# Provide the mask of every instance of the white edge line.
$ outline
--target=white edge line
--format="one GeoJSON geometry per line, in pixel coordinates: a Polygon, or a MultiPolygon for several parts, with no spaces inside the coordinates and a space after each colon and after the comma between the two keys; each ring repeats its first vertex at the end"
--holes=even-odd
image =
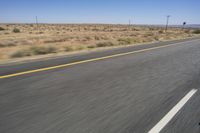
{"type": "Polygon", "coordinates": [[[176,104],[164,117],[147,133],[159,133],[169,122],[178,112],[190,99],[197,91],[197,89],[193,89],[185,95],[186,96],[182,98],[180,102],[179,100],[179,103],[176,104]]]}

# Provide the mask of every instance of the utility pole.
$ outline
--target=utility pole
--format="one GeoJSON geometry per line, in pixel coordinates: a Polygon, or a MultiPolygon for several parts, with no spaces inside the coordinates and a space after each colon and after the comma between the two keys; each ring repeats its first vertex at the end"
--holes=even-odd
{"type": "Polygon", "coordinates": [[[129,26],[131,26],[131,20],[129,18],[129,26]]]}
{"type": "Polygon", "coordinates": [[[38,26],[38,19],[36,15],[36,23],[38,26]]]}
{"type": "Polygon", "coordinates": [[[165,30],[167,33],[169,22],[169,18],[172,16],[168,15],[167,18],[166,26],[165,30]]]}
{"type": "Polygon", "coordinates": [[[36,16],[35,20],[36,18],[36,22],[37,30],[39,30],[38,23],[38,17],[36,16]]]}

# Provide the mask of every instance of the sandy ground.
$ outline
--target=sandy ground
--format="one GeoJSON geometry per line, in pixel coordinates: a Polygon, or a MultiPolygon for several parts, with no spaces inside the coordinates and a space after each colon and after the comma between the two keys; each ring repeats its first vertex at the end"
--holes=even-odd
{"type": "Polygon", "coordinates": [[[193,30],[188,29],[174,28],[169,28],[167,32],[161,27],[139,26],[117,25],[82,25],[68,24],[64,25],[42,24],[38,25],[28,24],[0,24],[0,62],[3,62],[11,60],[18,60],[38,58],[42,57],[59,55],[63,55],[71,53],[75,53],[78,51],[90,51],[101,47],[114,47],[130,45],[137,45],[145,43],[170,40],[181,39],[196,36],[193,34],[193,30]]]}

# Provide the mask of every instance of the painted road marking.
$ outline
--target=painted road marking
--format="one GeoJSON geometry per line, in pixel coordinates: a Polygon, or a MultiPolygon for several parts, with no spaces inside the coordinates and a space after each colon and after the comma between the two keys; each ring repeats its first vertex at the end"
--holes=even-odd
{"type": "Polygon", "coordinates": [[[197,91],[197,89],[192,89],[189,93],[188,92],[186,96],[185,94],[185,97],[180,100],[182,101],[178,101],[180,102],[176,104],[164,117],[147,133],[159,133],[169,122],[178,112],[190,99],[197,91]]]}
{"type": "Polygon", "coordinates": [[[117,57],[133,54],[139,53],[152,50],[168,47],[176,45],[178,45],[183,42],[179,42],[181,43],[177,43],[161,46],[150,48],[140,50],[136,51],[129,52],[125,53],[116,54],[108,56],[97,58],[85,60],[71,63],[60,65],[49,67],[32,70],[28,70],[28,71],[21,72],[5,75],[0,76],[0,79],[10,78],[12,77],[28,74],[39,72],[55,69],[66,67],[67,67],[80,64],[91,62],[103,60],[112,58],[117,57]]]}

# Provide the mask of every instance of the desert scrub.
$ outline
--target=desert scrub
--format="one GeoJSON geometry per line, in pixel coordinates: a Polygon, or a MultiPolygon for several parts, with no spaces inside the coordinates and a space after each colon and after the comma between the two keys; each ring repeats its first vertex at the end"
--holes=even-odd
{"type": "Polygon", "coordinates": [[[2,27],[0,27],[0,31],[4,31],[5,29],[2,27]]]}
{"type": "Polygon", "coordinates": [[[160,38],[158,36],[154,36],[154,40],[159,41],[160,38]]]}
{"type": "Polygon", "coordinates": [[[56,48],[51,46],[52,47],[48,46],[50,47],[39,46],[36,46],[32,47],[29,49],[32,54],[35,55],[42,55],[52,53],[56,53],[57,51],[57,49],[56,48]]]}
{"type": "Polygon", "coordinates": [[[93,39],[89,36],[86,36],[85,39],[87,41],[91,40],[93,39]]]}
{"type": "Polygon", "coordinates": [[[194,30],[193,33],[196,34],[200,34],[200,29],[196,30],[194,30]]]}
{"type": "Polygon", "coordinates": [[[79,45],[74,48],[77,50],[83,50],[87,48],[84,46],[79,45]]]}
{"type": "Polygon", "coordinates": [[[182,31],[187,34],[191,33],[191,30],[187,29],[182,31]]]}
{"type": "Polygon", "coordinates": [[[15,33],[20,33],[20,29],[16,28],[14,28],[13,31],[15,33]]]}
{"type": "Polygon", "coordinates": [[[5,45],[1,43],[0,44],[0,48],[3,47],[5,47],[5,45]]]}
{"type": "Polygon", "coordinates": [[[25,50],[20,50],[14,53],[9,57],[13,58],[16,58],[28,56],[32,56],[31,55],[30,51],[23,49],[25,50]]]}
{"type": "Polygon", "coordinates": [[[64,52],[76,51],[86,49],[86,47],[84,46],[79,45],[77,46],[65,46],[64,50],[66,51],[64,52]]]}
{"type": "Polygon", "coordinates": [[[72,46],[65,46],[64,51],[65,49],[65,53],[66,52],[74,51],[76,49],[72,46]]]}
{"type": "Polygon", "coordinates": [[[87,48],[92,49],[98,47],[95,45],[88,45],[87,48]]]}
{"type": "Polygon", "coordinates": [[[101,38],[100,37],[95,35],[94,38],[96,40],[100,40],[101,38]]]}
{"type": "Polygon", "coordinates": [[[98,47],[104,47],[112,46],[116,45],[112,42],[100,42],[95,45],[98,47]]]}
{"type": "Polygon", "coordinates": [[[28,49],[23,49],[16,52],[11,55],[12,58],[24,57],[26,56],[39,55],[43,55],[52,53],[56,53],[57,51],[58,50],[54,47],[49,47],[37,46],[33,46],[35,47],[31,47],[28,49]]]}
{"type": "Polygon", "coordinates": [[[118,40],[118,41],[120,45],[124,45],[131,44],[135,42],[134,39],[130,38],[121,38],[119,39],[118,40]]]}
{"type": "Polygon", "coordinates": [[[163,34],[165,32],[163,30],[159,30],[158,32],[159,34],[163,34]]]}

